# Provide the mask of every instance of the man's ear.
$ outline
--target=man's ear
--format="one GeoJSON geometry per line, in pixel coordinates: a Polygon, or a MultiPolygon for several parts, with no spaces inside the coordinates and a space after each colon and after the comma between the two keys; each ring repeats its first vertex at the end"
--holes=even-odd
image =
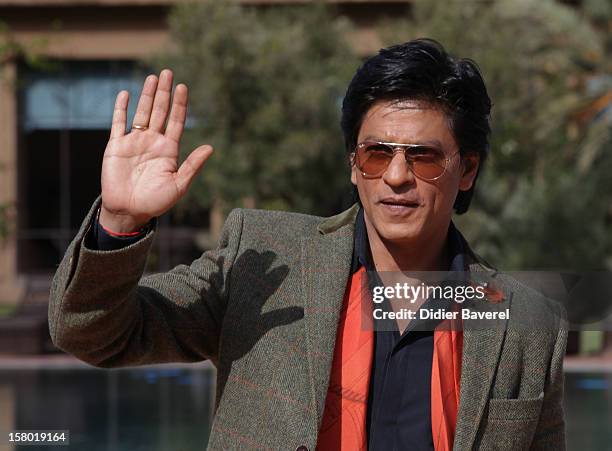
{"type": "Polygon", "coordinates": [[[351,167],[351,183],[356,186],[357,184],[357,170],[358,172],[357,166],[355,163],[355,154],[354,152],[349,155],[349,163],[351,167]]]}
{"type": "Polygon", "coordinates": [[[480,155],[476,152],[469,152],[462,156],[461,161],[461,172],[462,170],[461,178],[459,184],[459,191],[468,191],[472,186],[475,178],[478,172],[479,165],[480,161],[480,155]]]}

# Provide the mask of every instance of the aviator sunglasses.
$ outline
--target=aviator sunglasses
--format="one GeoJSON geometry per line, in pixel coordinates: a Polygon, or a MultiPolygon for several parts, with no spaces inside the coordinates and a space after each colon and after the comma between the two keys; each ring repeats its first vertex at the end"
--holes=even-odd
{"type": "Polygon", "coordinates": [[[357,145],[356,150],[353,155],[353,161],[364,177],[369,178],[373,178],[380,177],[385,171],[394,157],[396,152],[403,152],[408,166],[415,176],[424,180],[431,181],[436,180],[444,174],[451,160],[460,151],[458,151],[447,157],[442,150],[436,147],[418,144],[405,144],[370,141],[365,141],[357,145]]]}

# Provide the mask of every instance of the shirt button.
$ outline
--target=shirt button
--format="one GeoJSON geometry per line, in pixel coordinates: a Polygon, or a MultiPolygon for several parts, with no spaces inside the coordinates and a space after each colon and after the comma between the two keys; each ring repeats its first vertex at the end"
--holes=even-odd
{"type": "Polygon", "coordinates": [[[308,447],[304,445],[301,445],[297,447],[295,451],[309,451],[308,447]]]}

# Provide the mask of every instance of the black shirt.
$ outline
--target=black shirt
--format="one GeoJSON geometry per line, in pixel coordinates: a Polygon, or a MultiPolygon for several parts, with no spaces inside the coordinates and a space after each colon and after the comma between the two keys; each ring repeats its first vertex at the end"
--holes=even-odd
{"type": "MultiPolygon", "coordinates": [[[[367,417],[368,450],[372,451],[386,450],[434,450],[431,427],[431,373],[433,353],[433,327],[421,327],[423,322],[418,320],[412,320],[402,335],[398,330],[374,330],[374,352],[369,391],[367,417]]],[[[352,270],[354,274],[363,265],[368,272],[369,283],[383,286],[376,274],[370,250],[362,208],[358,214],[355,229],[355,237],[352,270]]],[[[463,239],[451,222],[448,234],[448,248],[451,259],[450,271],[465,271],[465,264],[463,239]]]]}

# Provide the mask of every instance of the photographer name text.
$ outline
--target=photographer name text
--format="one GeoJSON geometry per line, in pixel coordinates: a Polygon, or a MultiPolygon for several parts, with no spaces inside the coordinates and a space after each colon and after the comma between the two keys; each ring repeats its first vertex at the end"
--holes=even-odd
{"type": "Polygon", "coordinates": [[[508,320],[510,317],[509,308],[499,311],[476,311],[465,308],[460,310],[432,309],[420,309],[417,311],[406,309],[400,309],[396,311],[386,311],[380,308],[373,309],[373,317],[377,320],[383,320],[387,319],[394,320],[412,320],[416,319],[425,320],[456,320],[460,318],[464,320],[470,319],[473,320],[508,320]]]}

